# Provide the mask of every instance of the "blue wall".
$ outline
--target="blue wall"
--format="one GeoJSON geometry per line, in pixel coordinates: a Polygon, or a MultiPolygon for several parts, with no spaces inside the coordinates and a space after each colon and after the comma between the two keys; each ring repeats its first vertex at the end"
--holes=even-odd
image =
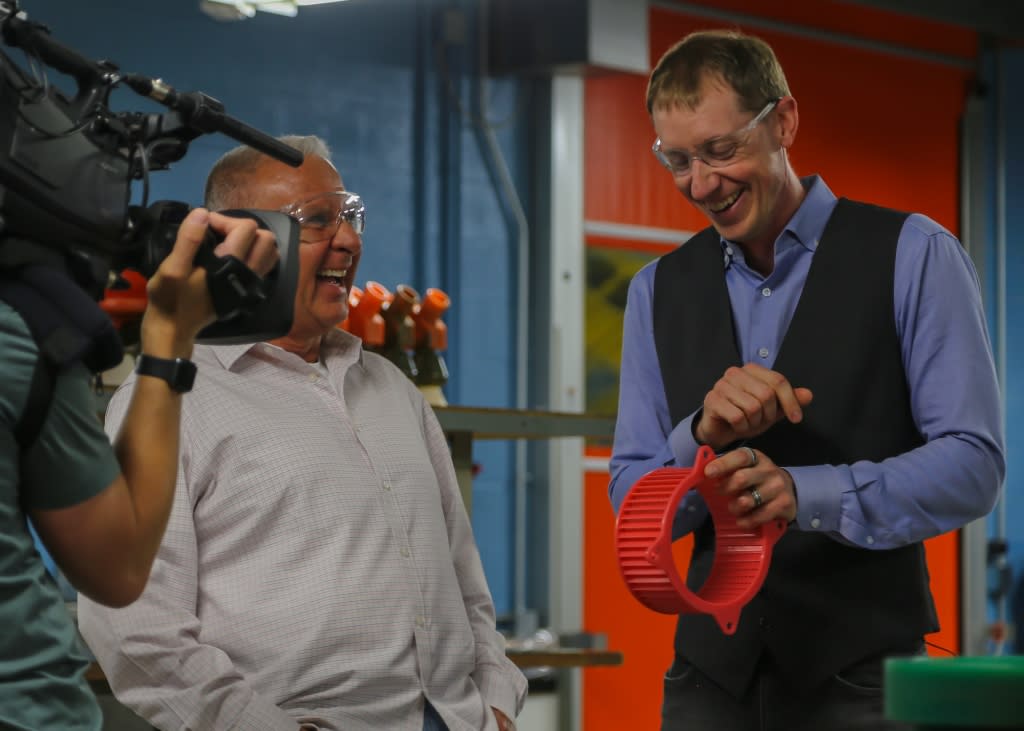
{"type": "MultiPolygon", "coordinates": [[[[114,60],[122,70],[161,78],[180,91],[202,91],[224,103],[228,113],[269,134],[316,133],[330,143],[347,188],[362,194],[368,206],[365,251],[356,281],[376,280],[390,288],[403,281],[422,291],[431,285],[446,290],[452,298],[448,360],[452,378],[446,392],[451,403],[479,406],[514,407],[515,233],[508,228],[505,204],[495,188],[474,110],[479,78],[475,2],[434,0],[351,0],[337,5],[303,8],[296,19],[263,14],[241,22],[217,22],[199,11],[199,0],[25,0],[22,5],[31,19],[47,24],[55,38],[89,58],[114,60]],[[456,23],[444,24],[445,10],[456,23]]],[[[474,527],[499,613],[510,609],[512,573],[512,445],[503,442],[477,443],[474,456],[483,468],[474,485],[474,527]]],[[[530,173],[524,109],[531,87],[518,79],[488,80],[487,93],[493,118],[511,118],[496,131],[518,189],[530,173]]],[[[153,173],[151,200],[166,198],[199,204],[206,172],[217,157],[237,143],[221,135],[208,135],[194,141],[186,158],[167,171],[153,173]]],[[[116,91],[110,105],[117,111],[158,111],[158,107],[126,90],[116,91]]],[[[56,75],[53,83],[71,91],[70,79],[56,75]]]]}
{"type": "MultiPolygon", "coordinates": [[[[992,100],[990,138],[992,150],[990,182],[992,221],[987,251],[992,274],[986,294],[992,304],[989,310],[995,350],[1005,349],[1005,407],[1008,462],[1004,503],[1009,565],[1016,583],[1024,581],[1024,452],[1020,449],[1024,442],[1024,320],[1020,315],[1024,310],[1024,289],[1019,284],[1024,278],[1024,100],[1019,93],[1019,80],[1024,72],[1024,50],[1006,48],[987,55],[983,67],[992,100]],[[1005,210],[1002,215],[1006,241],[1005,282],[1005,340],[1000,342],[998,330],[998,293],[996,289],[996,228],[997,222],[996,192],[1001,170],[1006,198],[1005,210]],[[1002,159],[998,155],[996,141],[999,130],[1005,135],[1002,159]]],[[[994,514],[989,521],[991,535],[998,535],[998,522],[994,514]]],[[[993,572],[990,576],[990,589],[995,588],[997,577],[993,572]]],[[[1017,626],[1018,636],[1024,630],[1024,626],[1017,626]]]]}

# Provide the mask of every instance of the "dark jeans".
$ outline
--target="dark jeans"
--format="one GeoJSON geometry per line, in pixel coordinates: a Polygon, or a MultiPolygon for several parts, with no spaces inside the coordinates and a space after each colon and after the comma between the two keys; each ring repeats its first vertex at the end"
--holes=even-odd
{"type": "Polygon", "coordinates": [[[767,656],[762,659],[751,685],[742,697],[735,698],[710,680],[683,658],[677,657],[664,679],[664,701],[662,711],[662,731],[909,731],[910,725],[886,721],[883,712],[883,655],[878,655],[861,661],[837,674],[822,686],[809,691],[793,689],[785,680],[774,663],[767,656]]]}
{"type": "Polygon", "coordinates": [[[423,731],[448,731],[448,728],[437,712],[429,702],[426,702],[424,716],[423,731]]]}

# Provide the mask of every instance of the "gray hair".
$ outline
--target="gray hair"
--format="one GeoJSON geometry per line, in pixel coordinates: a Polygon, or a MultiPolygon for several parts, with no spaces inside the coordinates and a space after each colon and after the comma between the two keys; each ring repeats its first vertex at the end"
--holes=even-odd
{"type": "MultiPolygon", "coordinates": [[[[248,206],[244,192],[248,177],[261,165],[274,159],[249,146],[243,145],[230,150],[218,159],[208,174],[204,196],[204,206],[212,211],[248,206]]],[[[296,149],[306,156],[316,156],[330,162],[331,154],[329,147],[323,139],[314,135],[285,135],[275,138],[280,142],[296,149]]]]}

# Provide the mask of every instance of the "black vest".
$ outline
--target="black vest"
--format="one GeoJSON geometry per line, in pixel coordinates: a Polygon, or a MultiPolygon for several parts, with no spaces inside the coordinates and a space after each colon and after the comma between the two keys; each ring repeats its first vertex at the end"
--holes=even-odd
{"type": "MultiPolygon", "coordinates": [[[[841,199],[827,224],[773,368],[795,385],[810,388],[814,396],[799,425],[783,421],[749,443],[781,466],[852,464],[858,460],[881,461],[924,443],[913,422],[895,323],[893,296],[896,246],[906,214],[841,199]]],[[[856,548],[792,525],[776,546],[770,570],[759,594],[743,609],[736,634],[726,637],[708,615],[680,615],[674,650],[737,697],[747,688],[762,652],[767,651],[797,688],[812,688],[851,663],[886,650],[911,648],[924,634],[938,629],[922,543],[883,552],[856,548]]],[[[653,298],[653,329],[660,366],[673,425],[700,408],[706,394],[729,366],[741,364],[723,269],[723,254],[718,233],[708,228],[657,263],[653,298]]],[[[713,560],[714,530],[709,518],[695,532],[694,553],[686,584],[695,591],[707,577],[713,560]]]]}

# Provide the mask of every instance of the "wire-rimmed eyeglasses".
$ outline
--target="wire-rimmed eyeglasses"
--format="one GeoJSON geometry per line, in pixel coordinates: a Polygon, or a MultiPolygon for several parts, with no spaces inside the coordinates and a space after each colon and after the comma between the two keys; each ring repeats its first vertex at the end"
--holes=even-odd
{"type": "Polygon", "coordinates": [[[696,152],[679,149],[663,149],[660,137],[656,139],[651,150],[659,162],[675,175],[680,176],[690,173],[692,161],[696,159],[711,167],[723,167],[732,163],[747,141],[750,134],[767,116],[777,105],[781,99],[777,98],[769,102],[765,106],[754,118],[741,128],[731,133],[707,140],[698,147],[696,152]]]}

